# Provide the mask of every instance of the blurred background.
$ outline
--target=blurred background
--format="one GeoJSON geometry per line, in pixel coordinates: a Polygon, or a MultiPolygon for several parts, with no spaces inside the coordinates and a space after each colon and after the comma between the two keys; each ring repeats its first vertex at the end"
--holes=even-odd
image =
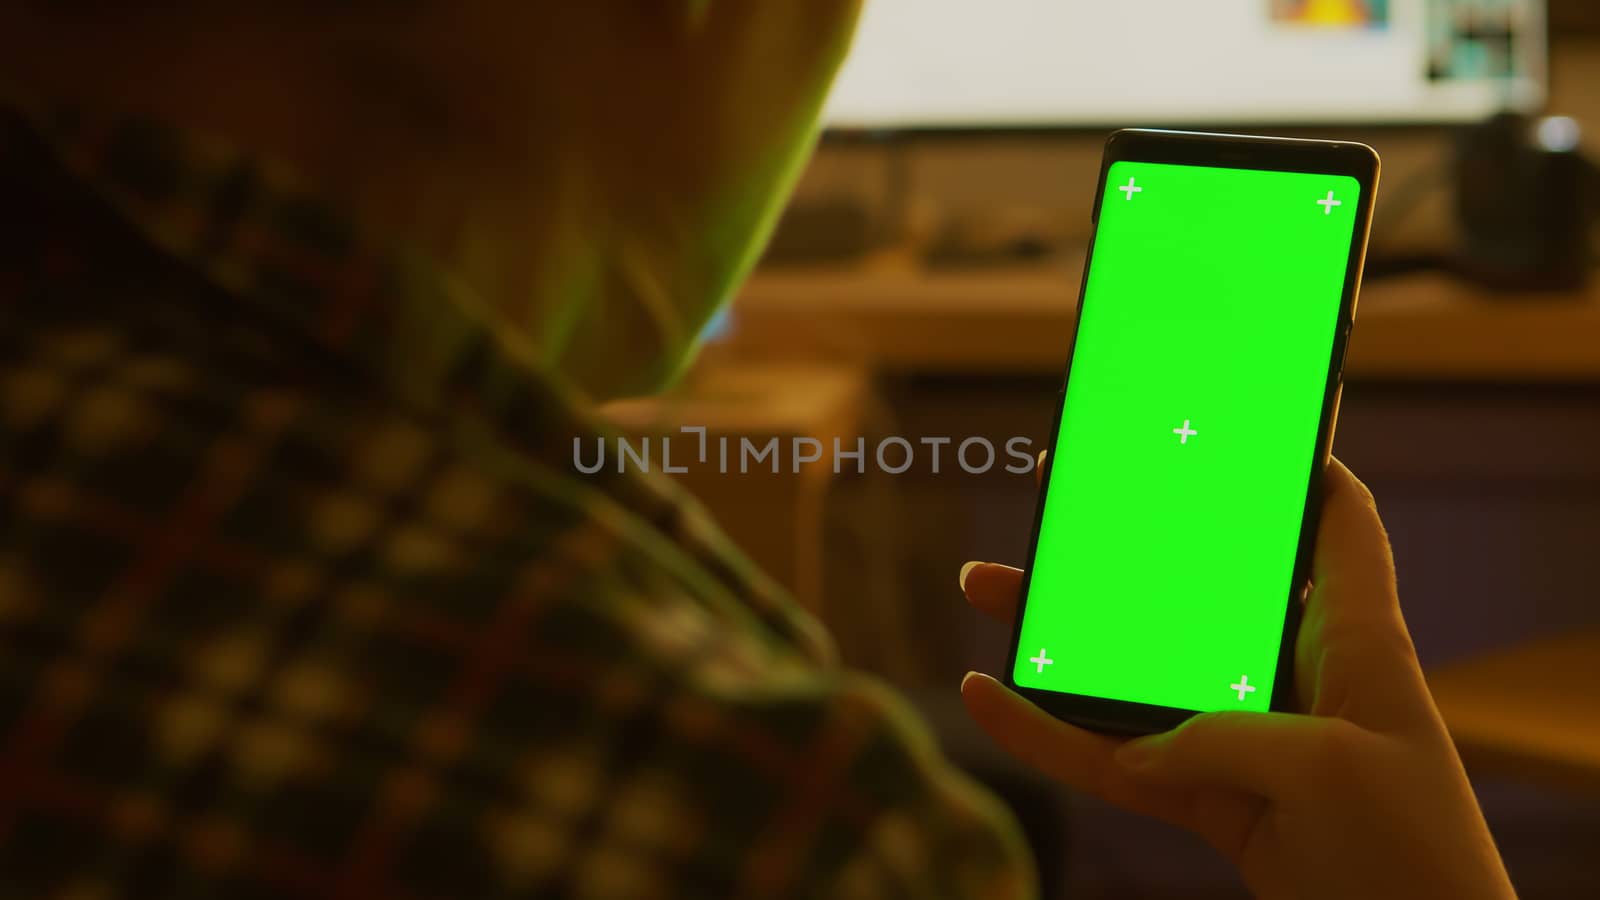
{"type": "MultiPolygon", "coordinates": [[[[1394,542],[1403,602],[1420,654],[1524,898],[1600,895],[1600,595],[1591,569],[1600,555],[1600,284],[1594,277],[1600,141],[1600,5],[1588,0],[872,0],[826,116],[827,135],[759,270],[710,336],[706,354],[671,395],[609,408],[617,424],[645,435],[704,425],[710,436],[842,439],[986,437],[998,447],[1021,435],[1044,447],[1071,335],[1102,141],[1115,126],[1181,127],[1359,140],[1377,147],[1385,164],[1334,451],[1373,487],[1394,542]]],[[[948,447],[937,475],[926,452],[901,476],[823,461],[794,472],[717,475],[713,467],[679,475],[757,559],[830,626],[848,661],[907,690],[931,715],[952,754],[1004,793],[1025,821],[1052,890],[1071,897],[1236,897],[1244,893],[1222,862],[1189,837],[1057,791],[1000,758],[966,726],[953,690],[966,669],[1002,666],[1008,633],[967,610],[955,585],[958,567],[969,558],[1023,564],[1035,495],[1032,475],[962,472],[948,447]]]]}

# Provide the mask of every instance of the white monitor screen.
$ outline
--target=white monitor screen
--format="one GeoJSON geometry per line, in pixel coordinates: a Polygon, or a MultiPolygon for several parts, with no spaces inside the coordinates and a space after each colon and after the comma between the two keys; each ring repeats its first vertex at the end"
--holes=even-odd
{"type": "Polygon", "coordinates": [[[1502,110],[1531,111],[1544,103],[1545,5],[1537,0],[867,0],[856,40],[825,113],[829,126],[842,129],[1293,123],[1451,122],[1477,119],[1502,110]]]}

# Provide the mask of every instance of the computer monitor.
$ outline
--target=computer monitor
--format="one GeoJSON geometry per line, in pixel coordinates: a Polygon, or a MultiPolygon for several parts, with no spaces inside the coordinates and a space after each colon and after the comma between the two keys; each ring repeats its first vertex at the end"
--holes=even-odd
{"type": "Polygon", "coordinates": [[[857,36],[824,116],[833,129],[861,130],[1210,125],[1437,123],[1472,121],[1500,111],[1534,111],[1544,103],[1546,32],[1543,0],[869,0],[857,36]]]}

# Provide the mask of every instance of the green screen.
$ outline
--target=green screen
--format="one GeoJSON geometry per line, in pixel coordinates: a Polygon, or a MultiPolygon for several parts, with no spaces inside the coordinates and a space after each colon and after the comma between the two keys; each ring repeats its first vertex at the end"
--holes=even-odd
{"type": "Polygon", "coordinates": [[[1026,687],[1201,711],[1269,708],[1359,199],[1359,183],[1351,177],[1122,161],[1109,169],[1020,634],[1014,680],[1026,687]]]}

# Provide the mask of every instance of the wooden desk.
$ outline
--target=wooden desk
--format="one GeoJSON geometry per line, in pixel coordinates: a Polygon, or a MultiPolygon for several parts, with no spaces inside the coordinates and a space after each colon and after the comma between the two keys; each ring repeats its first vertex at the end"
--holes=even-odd
{"type": "Polygon", "coordinates": [[[1430,672],[1428,681],[1465,763],[1477,773],[1546,781],[1557,787],[1600,795],[1600,631],[1534,641],[1430,672]]]}
{"type": "MultiPolygon", "coordinates": [[[[827,354],[860,362],[877,370],[946,373],[1029,374],[1061,372],[1073,330],[1082,261],[1035,269],[929,272],[891,255],[853,269],[760,271],[747,286],[735,307],[737,343],[762,353],[827,354]]],[[[1445,276],[1419,275],[1371,282],[1363,288],[1346,376],[1355,379],[1480,381],[1600,381],[1600,283],[1583,296],[1497,297],[1445,276]]]]}

